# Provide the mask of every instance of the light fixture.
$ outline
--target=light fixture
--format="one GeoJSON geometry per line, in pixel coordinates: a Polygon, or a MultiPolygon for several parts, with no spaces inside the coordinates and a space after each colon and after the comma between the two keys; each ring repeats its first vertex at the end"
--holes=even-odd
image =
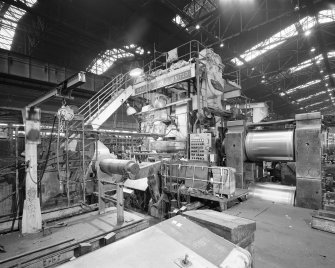
{"type": "Polygon", "coordinates": [[[320,70],[321,75],[324,71],[322,70],[320,70]]]}
{"type": "Polygon", "coordinates": [[[221,48],[225,46],[224,45],[222,42],[220,45],[221,48]]]}
{"type": "Polygon", "coordinates": [[[313,52],[315,51],[315,47],[312,47],[310,51],[313,52]]]}
{"type": "Polygon", "coordinates": [[[294,11],[299,11],[299,5],[298,4],[294,7],[294,11]]]}
{"type": "Polygon", "coordinates": [[[311,30],[306,30],[308,31],[305,31],[304,35],[307,36],[309,36],[311,34],[311,30]]]}
{"type": "Polygon", "coordinates": [[[328,83],[326,83],[325,86],[328,86],[328,83]]]}
{"type": "Polygon", "coordinates": [[[263,79],[262,78],[261,83],[265,83],[265,80],[263,79]]]}
{"type": "Polygon", "coordinates": [[[256,69],[253,67],[250,69],[253,71],[256,69]]]}
{"type": "Polygon", "coordinates": [[[198,23],[195,28],[198,29],[200,29],[200,25],[198,23]]]}
{"type": "Polygon", "coordinates": [[[126,114],[129,116],[137,113],[136,109],[132,107],[131,107],[129,103],[127,103],[127,107],[126,114]]]}
{"type": "Polygon", "coordinates": [[[262,78],[265,79],[265,75],[263,75],[262,78]]]}
{"type": "Polygon", "coordinates": [[[129,75],[132,77],[137,77],[143,74],[143,70],[140,68],[136,68],[132,70],[129,72],[129,75]]]}
{"type": "Polygon", "coordinates": [[[147,54],[151,54],[151,52],[149,51],[147,51],[147,54]]]}

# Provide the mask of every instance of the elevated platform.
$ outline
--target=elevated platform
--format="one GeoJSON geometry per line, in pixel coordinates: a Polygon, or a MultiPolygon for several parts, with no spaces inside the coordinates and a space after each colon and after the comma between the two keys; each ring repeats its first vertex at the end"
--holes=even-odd
{"type": "Polygon", "coordinates": [[[50,223],[43,232],[26,236],[22,236],[17,232],[0,237],[0,244],[4,246],[6,252],[0,255],[0,267],[49,267],[58,265],[71,259],[100,248],[122,238],[149,227],[149,217],[145,218],[137,214],[124,211],[125,221],[122,225],[117,225],[117,221],[116,208],[111,208],[108,213],[99,216],[97,211],[90,213],[77,216],[54,223],[50,223]]]}

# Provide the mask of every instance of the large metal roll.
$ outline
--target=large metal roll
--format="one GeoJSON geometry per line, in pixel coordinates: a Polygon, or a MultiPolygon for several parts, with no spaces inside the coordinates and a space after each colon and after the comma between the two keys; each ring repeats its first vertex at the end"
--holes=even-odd
{"type": "Polygon", "coordinates": [[[296,187],[294,186],[289,186],[271,183],[256,183],[258,184],[253,184],[249,186],[249,192],[250,196],[251,196],[258,199],[265,200],[273,202],[282,204],[291,205],[293,206],[295,201],[295,195],[296,187]]]}
{"type": "Polygon", "coordinates": [[[134,175],[136,175],[139,171],[139,165],[133,161],[129,160],[111,159],[102,159],[99,164],[101,171],[102,171],[107,174],[113,176],[111,175],[117,174],[121,175],[125,172],[128,172],[134,175]]]}
{"type": "Polygon", "coordinates": [[[294,161],[294,130],[290,129],[290,130],[263,131],[257,131],[249,132],[246,137],[245,144],[246,154],[249,161],[294,161]]]}

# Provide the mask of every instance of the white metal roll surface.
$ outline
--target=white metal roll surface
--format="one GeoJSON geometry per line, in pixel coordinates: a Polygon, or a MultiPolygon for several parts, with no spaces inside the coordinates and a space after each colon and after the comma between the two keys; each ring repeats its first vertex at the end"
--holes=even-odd
{"type": "Polygon", "coordinates": [[[294,130],[290,129],[288,130],[264,131],[257,131],[249,132],[246,137],[245,144],[245,148],[247,157],[249,161],[294,161],[294,130]]]}
{"type": "Polygon", "coordinates": [[[291,205],[293,206],[295,202],[295,195],[296,187],[294,186],[289,186],[272,183],[257,183],[249,186],[249,194],[253,197],[261,200],[265,200],[273,202],[282,204],[291,205]]]}

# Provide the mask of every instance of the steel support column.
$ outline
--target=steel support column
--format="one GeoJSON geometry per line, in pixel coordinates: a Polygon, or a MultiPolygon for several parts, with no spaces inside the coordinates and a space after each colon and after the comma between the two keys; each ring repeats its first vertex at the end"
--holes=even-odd
{"type": "Polygon", "coordinates": [[[322,205],[322,151],[321,118],[320,112],[315,113],[297,114],[295,118],[296,120],[295,143],[296,167],[297,188],[296,197],[296,206],[301,207],[315,209],[320,209],[322,205]]]}
{"type": "Polygon", "coordinates": [[[236,169],[235,177],[236,181],[236,188],[246,188],[246,182],[245,184],[246,176],[246,165],[245,144],[246,128],[246,124],[244,120],[239,120],[237,121],[230,121],[227,123],[228,131],[225,141],[225,147],[227,158],[227,166],[232,167],[236,169]]]}

